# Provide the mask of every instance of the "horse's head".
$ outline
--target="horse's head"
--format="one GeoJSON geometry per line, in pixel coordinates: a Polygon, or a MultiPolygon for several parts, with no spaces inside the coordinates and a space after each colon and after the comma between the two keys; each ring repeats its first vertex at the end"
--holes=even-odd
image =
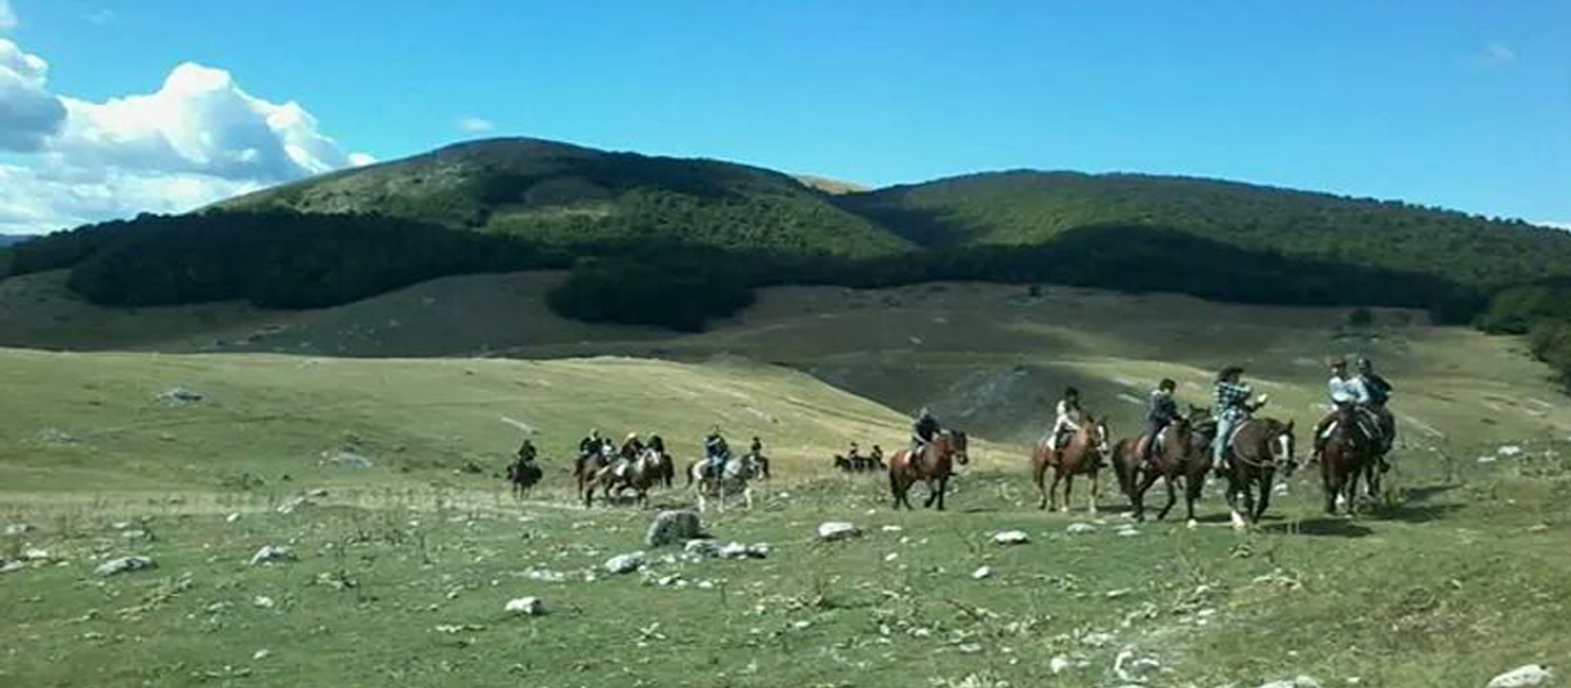
{"type": "Polygon", "coordinates": [[[1296,441],[1294,431],[1294,421],[1290,421],[1284,425],[1278,424],[1277,431],[1273,434],[1270,444],[1271,457],[1280,465],[1284,467],[1286,476],[1290,476],[1297,467],[1295,452],[1296,441]]]}
{"type": "Polygon", "coordinates": [[[952,446],[952,450],[958,463],[965,466],[969,461],[967,435],[961,431],[955,430],[949,432],[950,439],[952,446]]]}

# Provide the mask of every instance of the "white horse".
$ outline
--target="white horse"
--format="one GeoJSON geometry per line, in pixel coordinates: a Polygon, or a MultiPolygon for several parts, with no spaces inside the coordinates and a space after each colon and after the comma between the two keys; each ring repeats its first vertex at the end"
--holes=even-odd
{"type": "Polygon", "coordinates": [[[733,456],[728,456],[722,467],[719,477],[704,476],[704,467],[708,461],[694,462],[688,466],[688,483],[697,493],[699,512],[706,512],[706,497],[715,497],[718,501],[718,511],[723,512],[726,498],[731,495],[739,494],[743,496],[747,508],[751,509],[753,505],[752,491],[748,483],[751,476],[746,460],[733,456]]]}

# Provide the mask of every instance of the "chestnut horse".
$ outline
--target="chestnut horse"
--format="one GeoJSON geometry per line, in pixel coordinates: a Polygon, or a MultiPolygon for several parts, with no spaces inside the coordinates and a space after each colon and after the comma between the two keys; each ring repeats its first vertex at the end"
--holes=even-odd
{"type": "Polygon", "coordinates": [[[1136,521],[1144,520],[1144,496],[1158,478],[1163,479],[1167,492],[1167,501],[1157,515],[1157,520],[1164,520],[1176,502],[1175,483],[1182,477],[1184,485],[1187,521],[1195,523],[1194,505],[1201,495],[1207,473],[1212,469],[1211,444],[1216,431],[1216,422],[1209,417],[1209,409],[1191,406],[1188,415],[1177,419],[1164,429],[1160,446],[1152,452],[1150,462],[1141,463],[1143,444],[1151,440],[1148,436],[1119,440],[1113,451],[1113,465],[1123,492],[1129,497],[1136,521]]]}
{"type": "Polygon", "coordinates": [[[1108,431],[1105,418],[1100,419],[1087,415],[1077,431],[1073,433],[1064,446],[1055,451],[1048,446],[1048,437],[1039,442],[1032,455],[1033,478],[1042,495],[1039,509],[1059,509],[1056,499],[1059,482],[1064,481],[1062,512],[1068,512],[1073,480],[1076,475],[1090,475],[1092,483],[1088,512],[1097,513],[1096,501],[1099,491],[1099,471],[1104,461],[1111,453],[1108,443],[1108,431]],[[1051,487],[1046,484],[1045,473],[1050,466],[1055,470],[1051,487]]]}
{"type": "Polygon", "coordinates": [[[919,456],[908,450],[902,450],[895,453],[889,461],[889,478],[895,508],[913,509],[908,500],[908,492],[914,483],[922,481],[927,484],[930,493],[923,508],[935,507],[940,511],[944,510],[944,497],[949,479],[953,471],[953,461],[963,465],[968,463],[966,433],[959,431],[947,430],[940,433],[922,449],[919,456]]]}
{"type": "Polygon", "coordinates": [[[574,465],[574,474],[580,498],[587,500],[589,496],[585,489],[593,489],[595,480],[600,471],[611,465],[616,452],[615,446],[609,439],[602,439],[597,445],[579,456],[574,465]]]}
{"type": "Polygon", "coordinates": [[[1335,515],[1340,507],[1346,507],[1349,516],[1355,511],[1356,488],[1361,474],[1365,476],[1372,497],[1378,494],[1378,459],[1382,448],[1354,415],[1360,412],[1350,404],[1335,411],[1335,420],[1321,452],[1321,467],[1326,513],[1335,515]]]}
{"type": "Polygon", "coordinates": [[[604,489],[604,500],[609,503],[612,498],[631,488],[635,493],[635,503],[640,506],[647,505],[649,489],[664,480],[665,472],[662,461],[663,453],[651,448],[645,448],[636,458],[628,460],[617,460],[597,470],[582,494],[586,509],[592,506],[593,493],[598,486],[604,489]]]}
{"type": "MultiPolygon", "coordinates": [[[[1275,472],[1280,467],[1288,477],[1297,466],[1294,454],[1295,443],[1293,422],[1283,423],[1274,419],[1247,419],[1241,423],[1225,451],[1231,456],[1226,473],[1229,481],[1227,492],[1233,526],[1239,530],[1257,522],[1268,508],[1275,472]],[[1242,501],[1243,513],[1238,509],[1242,501]]],[[[1216,441],[1227,441],[1224,437],[1216,441]]]]}

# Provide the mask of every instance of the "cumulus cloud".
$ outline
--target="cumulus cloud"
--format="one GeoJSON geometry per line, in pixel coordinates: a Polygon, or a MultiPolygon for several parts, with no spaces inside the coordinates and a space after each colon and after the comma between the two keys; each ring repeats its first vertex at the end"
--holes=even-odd
{"type": "Polygon", "coordinates": [[[0,39],[0,150],[16,152],[32,152],[38,150],[47,138],[57,131],[66,118],[65,106],[47,90],[48,63],[38,56],[26,53],[10,40],[0,39]]]}
{"type": "Polygon", "coordinates": [[[176,67],[156,91],[95,102],[51,93],[47,87],[47,63],[0,39],[0,149],[31,154],[23,164],[0,164],[0,232],[39,232],[143,212],[183,212],[240,193],[315,174],[375,162],[369,154],[349,152],[322,132],[315,117],[297,102],[273,102],[251,95],[226,71],[187,62],[176,67]]]}
{"type": "Polygon", "coordinates": [[[460,118],[456,121],[456,125],[460,131],[473,134],[483,133],[492,131],[495,127],[494,123],[486,119],[476,117],[468,116],[460,118]]]}

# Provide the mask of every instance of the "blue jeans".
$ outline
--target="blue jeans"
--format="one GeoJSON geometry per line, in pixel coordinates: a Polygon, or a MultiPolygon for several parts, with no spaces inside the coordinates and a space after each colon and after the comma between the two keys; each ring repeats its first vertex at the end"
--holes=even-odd
{"type": "Polygon", "coordinates": [[[1224,415],[1218,420],[1217,434],[1213,441],[1213,460],[1216,465],[1220,466],[1224,460],[1226,450],[1232,434],[1241,419],[1224,415]]]}

